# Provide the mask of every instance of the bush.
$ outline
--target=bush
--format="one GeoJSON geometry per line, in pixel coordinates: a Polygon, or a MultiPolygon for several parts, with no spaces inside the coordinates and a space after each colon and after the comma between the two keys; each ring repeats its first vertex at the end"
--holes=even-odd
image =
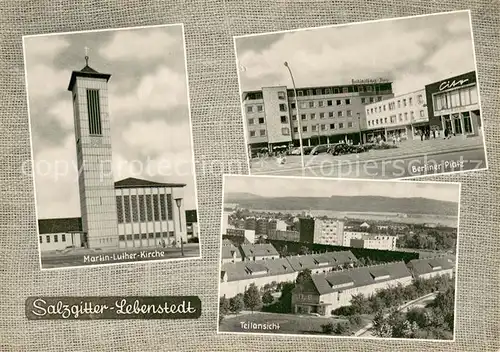
{"type": "Polygon", "coordinates": [[[360,315],[356,314],[355,315],[349,316],[348,320],[351,325],[352,326],[357,327],[361,325],[362,323],[362,319],[360,315]]]}
{"type": "Polygon", "coordinates": [[[349,327],[347,323],[343,322],[341,323],[337,323],[334,329],[334,331],[335,333],[340,335],[346,333],[349,329],[349,327]]]}
{"type": "Polygon", "coordinates": [[[343,306],[345,307],[340,307],[336,309],[331,311],[331,315],[345,316],[349,316],[355,314],[354,310],[352,306],[343,306]]]}
{"type": "Polygon", "coordinates": [[[335,325],[331,322],[329,322],[329,323],[321,325],[321,326],[323,333],[327,334],[331,334],[333,333],[335,329],[335,325]]]}

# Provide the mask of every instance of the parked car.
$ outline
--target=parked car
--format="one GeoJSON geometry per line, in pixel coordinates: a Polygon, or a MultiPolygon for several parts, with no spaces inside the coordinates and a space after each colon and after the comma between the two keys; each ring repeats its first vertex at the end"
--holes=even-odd
{"type": "Polygon", "coordinates": [[[329,153],[335,156],[338,155],[349,154],[351,151],[350,146],[344,143],[340,143],[334,145],[329,148],[329,153]]]}
{"type": "MultiPolygon", "coordinates": [[[[310,153],[313,149],[313,147],[307,146],[303,146],[304,155],[306,155],[310,153]]],[[[290,154],[293,155],[300,155],[300,147],[293,148],[290,154]]]]}
{"type": "Polygon", "coordinates": [[[318,145],[314,147],[310,152],[311,155],[316,155],[322,153],[327,153],[329,148],[328,145],[318,145]]]}
{"type": "Polygon", "coordinates": [[[364,146],[360,145],[353,145],[349,146],[350,148],[350,153],[361,153],[365,151],[366,149],[365,150],[364,146]]]}

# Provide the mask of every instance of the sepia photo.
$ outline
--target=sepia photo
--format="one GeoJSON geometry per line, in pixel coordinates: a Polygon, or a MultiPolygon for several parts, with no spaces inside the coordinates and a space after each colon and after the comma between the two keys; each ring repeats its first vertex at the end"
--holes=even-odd
{"type": "Polygon", "coordinates": [[[219,333],[307,335],[335,337],[454,340],[455,314],[455,300],[460,184],[454,183],[268,176],[224,175],[220,263],[219,304],[219,333]]]}
{"type": "Polygon", "coordinates": [[[42,269],[50,269],[149,261],[200,258],[196,191],[183,25],[169,25],[29,36],[23,37],[32,152],[32,159],[23,163],[23,173],[32,174],[34,179],[40,264],[42,269]]]}
{"type": "Polygon", "coordinates": [[[234,37],[246,145],[251,175],[268,175],[390,179],[487,169],[487,163],[472,30],[469,10],[453,12],[340,25],[234,37]]]}

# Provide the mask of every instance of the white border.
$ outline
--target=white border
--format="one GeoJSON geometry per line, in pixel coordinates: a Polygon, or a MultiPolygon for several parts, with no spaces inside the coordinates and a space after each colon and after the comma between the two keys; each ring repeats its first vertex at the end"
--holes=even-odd
{"type": "MultiPolygon", "coordinates": [[[[474,60],[479,109],[481,113],[480,117],[482,138],[484,152],[485,168],[467,170],[444,172],[438,173],[391,178],[391,180],[415,178],[427,177],[441,175],[459,174],[466,172],[470,172],[485,171],[489,169],[485,136],[485,128],[480,93],[480,85],[477,67],[477,62],[471,14],[471,9],[466,10],[460,10],[418,15],[400,17],[386,18],[382,19],[339,24],[314,27],[300,28],[296,29],[243,35],[237,36],[233,36],[234,48],[234,53],[236,61],[238,79],[239,93],[239,98],[241,102],[242,121],[244,128],[245,154],[246,152],[249,174],[252,174],[250,155],[248,155],[248,136],[246,124],[246,117],[244,109],[244,101],[242,100],[243,94],[241,86],[240,69],[236,41],[240,38],[256,37],[274,34],[297,32],[308,31],[318,29],[341,27],[380,22],[396,21],[401,20],[424,17],[444,15],[458,13],[467,12],[469,16],[470,32],[472,44],[472,48],[474,60]]],[[[338,178],[347,179],[349,178],[331,176],[331,178],[338,178]]],[[[303,175],[307,168],[301,169],[303,175]]],[[[260,173],[256,175],[266,175],[260,173]]],[[[423,157],[428,154],[422,154],[423,157]]]]}
{"type": "Polygon", "coordinates": [[[361,179],[312,177],[290,176],[251,175],[231,174],[224,174],[222,185],[222,199],[220,229],[222,230],[224,218],[223,218],[225,199],[225,188],[226,178],[235,177],[258,178],[291,179],[297,179],[307,183],[307,180],[318,180],[334,182],[365,182],[398,183],[429,184],[458,185],[458,203],[457,226],[457,236],[455,262],[455,282],[454,305],[454,318],[453,339],[449,340],[427,339],[397,338],[364,337],[356,336],[343,336],[303,334],[279,333],[232,332],[219,330],[220,302],[220,289],[221,283],[220,278],[220,274],[222,267],[222,231],[220,231],[219,238],[219,256],[218,285],[217,310],[217,334],[226,335],[254,335],[270,337],[287,337],[291,336],[305,338],[346,339],[350,340],[355,339],[385,341],[418,341],[429,342],[452,343],[456,342],[457,317],[458,275],[459,248],[460,228],[461,182],[427,181],[404,181],[400,179],[361,179]]]}
{"type": "Polygon", "coordinates": [[[183,23],[177,23],[173,24],[169,24],[131,27],[104,29],[65,32],[22,36],[24,63],[24,70],[26,90],[28,119],[31,152],[32,172],[32,177],[35,207],[37,241],[39,260],[39,267],[41,271],[67,270],[76,269],[85,269],[108,266],[153,263],[159,263],[194,260],[202,259],[202,247],[198,197],[195,156],[194,151],[193,128],[191,112],[191,107],[188,72],[187,65],[187,54],[184,25],[183,23]],[[181,26],[184,55],[184,64],[186,87],[186,92],[190,130],[190,134],[192,161],[195,200],[198,228],[197,227],[199,256],[195,257],[162,259],[138,261],[95,264],[49,268],[43,268],[41,257],[41,250],[38,236],[40,236],[38,223],[39,219],[38,214],[38,205],[36,195],[36,187],[34,166],[33,139],[31,117],[29,100],[28,75],[26,61],[26,51],[25,38],[43,37],[63,35],[104,32],[147,29],[158,28],[173,27],[176,26],[181,26]]]}

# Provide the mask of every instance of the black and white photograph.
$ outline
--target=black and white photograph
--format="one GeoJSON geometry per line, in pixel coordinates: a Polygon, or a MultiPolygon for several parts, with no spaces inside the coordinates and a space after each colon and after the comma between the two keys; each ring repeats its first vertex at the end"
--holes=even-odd
{"type": "Polygon", "coordinates": [[[315,177],[392,179],[487,169],[487,162],[470,11],[450,12],[278,32],[238,36],[234,38],[246,148],[250,171],[254,175],[309,176],[315,177]]]}
{"type": "Polygon", "coordinates": [[[23,173],[33,175],[34,182],[40,262],[41,270],[164,260],[200,259],[200,245],[197,215],[197,199],[183,24],[168,25],[28,36],[23,37],[32,157],[23,164],[23,173]]]}
{"type": "Polygon", "coordinates": [[[244,334],[280,334],[301,336],[439,340],[454,341],[456,275],[461,183],[347,179],[245,175],[224,175],[221,232],[218,332],[244,334]]]}

